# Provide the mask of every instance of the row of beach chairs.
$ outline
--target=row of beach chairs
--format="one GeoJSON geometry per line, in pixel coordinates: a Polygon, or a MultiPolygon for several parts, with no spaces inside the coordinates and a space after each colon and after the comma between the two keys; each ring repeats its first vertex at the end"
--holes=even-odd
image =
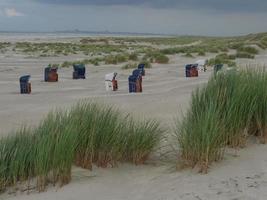
{"type": "MultiPolygon", "coordinates": [[[[129,92],[131,93],[138,92],[142,92],[142,78],[145,74],[145,64],[141,64],[133,71],[131,76],[129,76],[129,92]]],[[[111,73],[105,75],[105,83],[106,91],[117,91],[118,89],[118,84],[117,75],[116,71],[111,73]]],[[[47,82],[58,82],[58,67],[53,66],[49,66],[44,69],[44,81],[47,82]]],[[[26,75],[21,77],[20,78],[20,90],[21,94],[30,94],[31,90],[30,75],[26,75]]],[[[84,64],[74,64],[73,67],[73,79],[85,79],[86,69],[84,64]]]]}
{"type": "MultiPolygon", "coordinates": [[[[58,72],[58,67],[53,66],[49,66],[44,69],[44,81],[47,82],[58,82],[58,75],[57,70],[58,72]]],[[[31,92],[31,84],[29,81],[31,76],[30,75],[27,75],[20,77],[20,93],[23,94],[30,94],[31,92]]],[[[85,79],[85,74],[86,72],[85,65],[81,64],[74,64],[73,67],[74,71],[73,72],[73,79],[85,79]]]]}
{"type": "MultiPolygon", "coordinates": [[[[143,90],[142,84],[143,78],[141,77],[145,76],[145,64],[139,64],[137,68],[133,70],[132,74],[128,77],[129,89],[129,93],[141,93],[143,90]]],[[[105,83],[106,91],[117,91],[118,89],[117,73],[116,72],[112,72],[112,73],[105,75],[105,83]]],[[[57,82],[58,80],[58,72],[57,74],[58,68],[56,67],[50,66],[45,68],[44,73],[44,81],[47,82],[57,82]]],[[[31,83],[29,82],[30,78],[30,75],[27,75],[20,77],[20,92],[23,94],[30,94],[31,92],[31,83]]],[[[85,79],[86,70],[85,65],[81,64],[74,64],[73,67],[74,71],[73,72],[73,79],[85,79]]],[[[185,76],[188,77],[198,77],[198,64],[187,64],[185,67],[185,76]]],[[[218,64],[214,66],[214,72],[215,74],[223,68],[223,64],[218,64]]]]}

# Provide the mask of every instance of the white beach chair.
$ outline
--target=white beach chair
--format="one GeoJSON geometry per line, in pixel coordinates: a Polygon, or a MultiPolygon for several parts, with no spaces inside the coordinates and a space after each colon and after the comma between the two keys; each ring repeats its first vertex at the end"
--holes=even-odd
{"type": "Polygon", "coordinates": [[[105,77],[105,83],[106,91],[114,91],[117,89],[115,88],[114,87],[114,81],[116,81],[116,79],[117,73],[115,72],[111,72],[113,73],[106,74],[105,77]]]}

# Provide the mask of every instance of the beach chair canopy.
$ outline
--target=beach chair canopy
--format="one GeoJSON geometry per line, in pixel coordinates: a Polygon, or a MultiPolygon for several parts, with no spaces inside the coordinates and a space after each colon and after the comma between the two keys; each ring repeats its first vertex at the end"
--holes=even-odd
{"type": "Polygon", "coordinates": [[[128,78],[129,82],[136,82],[138,78],[138,76],[130,75],[128,78]]]}
{"type": "Polygon", "coordinates": [[[74,71],[78,71],[78,70],[86,68],[85,67],[85,65],[83,64],[73,64],[74,71]]]}
{"type": "Polygon", "coordinates": [[[186,70],[189,70],[193,68],[197,68],[198,66],[198,64],[188,64],[185,66],[186,70]]]}
{"type": "Polygon", "coordinates": [[[105,77],[105,81],[111,81],[115,79],[116,79],[117,73],[115,72],[111,72],[113,73],[106,74],[105,77]]]}
{"type": "Polygon", "coordinates": [[[138,69],[144,70],[145,66],[145,65],[146,64],[142,63],[138,65],[138,69]]]}
{"type": "Polygon", "coordinates": [[[138,65],[138,69],[141,71],[141,75],[144,76],[145,76],[145,65],[146,64],[142,63],[138,65]]]}
{"type": "Polygon", "coordinates": [[[58,68],[57,66],[52,66],[54,67],[49,66],[45,68],[45,72],[48,72],[52,71],[57,72],[58,68]]]}
{"type": "Polygon", "coordinates": [[[58,67],[51,67],[50,70],[52,72],[57,72],[58,71],[58,67]]]}
{"type": "Polygon", "coordinates": [[[192,66],[192,64],[188,64],[185,66],[186,70],[190,70],[192,66]]]}
{"type": "Polygon", "coordinates": [[[137,77],[142,75],[142,70],[138,69],[135,69],[132,73],[133,76],[137,76],[137,77]]]}
{"type": "Polygon", "coordinates": [[[20,78],[20,82],[24,83],[28,83],[31,76],[29,75],[24,75],[26,76],[21,76],[20,78]]]}

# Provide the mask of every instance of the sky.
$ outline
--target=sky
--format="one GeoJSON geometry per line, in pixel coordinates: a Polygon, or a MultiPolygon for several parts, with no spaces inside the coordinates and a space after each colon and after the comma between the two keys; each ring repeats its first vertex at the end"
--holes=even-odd
{"type": "Polygon", "coordinates": [[[267,0],[0,0],[0,31],[13,31],[44,32],[68,30],[99,31],[145,33],[187,35],[211,35],[218,36],[241,35],[259,32],[267,32],[267,0]]]}

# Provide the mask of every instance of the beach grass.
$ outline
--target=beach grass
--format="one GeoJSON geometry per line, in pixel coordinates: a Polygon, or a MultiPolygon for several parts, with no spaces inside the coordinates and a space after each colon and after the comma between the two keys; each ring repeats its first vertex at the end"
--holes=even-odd
{"type": "Polygon", "coordinates": [[[128,114],[122,112],[112,106],[100,103],[80,101],[69,110],[58,110],[50,112],[44,120],[36,128],[22,128],[16,134],[0,140],[0,191],[4,191],[8,187],[16,185],[22,182],[34,182],[39,192],[45,191],[46,187],[50,184],[62,186],[71,182],[71,171],[73,164],[92,171],[93,165],[104,168],[111,167],[115,167],[121,162],[129,162],[135,164],[143,164],[160,143],[162,131],[158,122],[154,120],[136,120],[128,114]]]}
{"type": "Polygon", "coordinates": [[[203,87],[198,89],[193,93],[189,111],[185,115],[182,120],[176,122],[176,134],[178,143],[180,150],[180,156],[181,160],[193,167],[197,165],[200,166],[201,171],[206,172],[211,163],[222,159],[225,148],[228,147],[236,148],[245,147],[248,136],[252,135],[257,136],[262,143],[266,143],[267,139],[266,123],[267,113],[266,105],[267,97],[266,93],[267,85],[267,75],[264,69],[252,70],[247,69],[239,72],[234,70],[220,73],[210,79],[208,83],[203,87]]]}

